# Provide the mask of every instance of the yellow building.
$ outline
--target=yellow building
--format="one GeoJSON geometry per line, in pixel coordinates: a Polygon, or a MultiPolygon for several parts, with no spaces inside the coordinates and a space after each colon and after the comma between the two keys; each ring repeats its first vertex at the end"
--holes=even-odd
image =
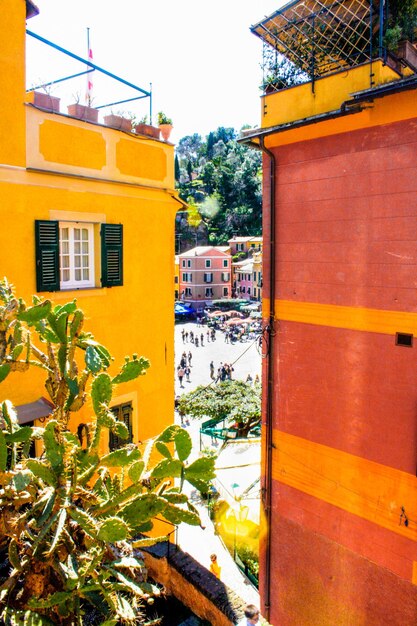
{"type": "MultiPolygon", "coordinates": [[[[118,388],[121,394],[113,400],[122,418],[131,423],[133,441],[144,440],[162,430],[173,418],[174,392],[174,318],[172,285],[174,281],[174,217],[180,205],[174,194],[174,146],[169,143],[73,118],[65,114],[45,111],[32,103],[33,95],[25,92],[25,21],[39,12],[30,0],[6,0],[2,3],[0,69],[3,96],[0,105],[0,206],[2,229],[0,256],[1,275],[15,285],[17,293],[29,302],[33,293],[37,293],[59,304],[75,299],[87,316],[87,327],[115,358],[115,367],[122,365],[125,355],[135,352],[148,358],[152,364],[146,376],[118,388]]],[[[41,373],[34,371],[23,375],[14,372],[2,385],[1,398],[7,398],[20,407],[19,414],[22,420],[29,422],[47,412],[41,397],[47,397],[41,373]]],[[[86,406],[79,418],[85,421],[91,413],[91,407],[86,406]]]]}

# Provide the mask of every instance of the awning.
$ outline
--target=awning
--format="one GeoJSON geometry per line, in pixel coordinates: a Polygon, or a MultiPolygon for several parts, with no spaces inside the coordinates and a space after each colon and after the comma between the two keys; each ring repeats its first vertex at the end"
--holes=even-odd
{"type": "Polygon", "coordinates": [[[45,418],[52,414],[54,406],[51,402],[41,396],[39,399],[33,402],[16,406],[15,408],[17,415],[18,422],[20,425],[28,423],[40,418],[45,418]]]}

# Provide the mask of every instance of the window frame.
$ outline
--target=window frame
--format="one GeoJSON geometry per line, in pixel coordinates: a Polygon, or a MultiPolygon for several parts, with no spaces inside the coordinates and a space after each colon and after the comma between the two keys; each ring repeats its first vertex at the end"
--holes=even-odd
{"type": "Polygon", "coordinates": [[[95,259],[94,224],[89,222],[81,222],[59,221],[59,256],[60,276],[59,280],[60,286],[60,290],[64,291],[78,289],[86,289],[95,287],[95,259]],[[75,231],[78,230],[82,231],[83,229],[87,231],[88,237],[86,241],[88,248],[87,254],[88,264],[85,269],[83,266],[79,267],[75,266],[75,256],[83,257],[82,250],[79,254],[75,252],[75,246],[78,242],[81,246],[84,242],[81,237],[80,241],[75,240],[75,231]],[[84,279],[76,280],[75,275],[77,270],[83,271],[87,269],[89,273],[89,279],[84,279]],[[65,256],[69,256],[69,267],[64,267],[63,261],[65,256]],[[68,241],[63,240],[63,230],[68,228],[68,241]],[[70,280],[63,280],[63,275],[65,271],[69,272],[70,280]],[[68,243],[68,253],[64,252],[64,243],[68,243]]]}
{"type": "Polygon", "coordinates": [[[124,402],[124,403],[110,407],[110,411],[114,414],[116,418],[127,426],[129,432],[129,436],[127,439],[123,439],[111,432],[109,432],[109,452],[117,450],[126,445],[133,442],[133,409],[132,402],[124,402]],[[125,415],[128,419],[126,424],[125,415]],[[130,409],[127,412],[126,409],[130,409]]]}

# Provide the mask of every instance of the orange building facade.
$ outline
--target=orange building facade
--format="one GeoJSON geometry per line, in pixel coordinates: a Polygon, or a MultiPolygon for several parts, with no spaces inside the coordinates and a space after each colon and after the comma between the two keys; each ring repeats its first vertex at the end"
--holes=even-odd
{"type": "MultiPolygon", "coordinates": [[[[362,63],[314,77],[311,82],[298,85],[262,97],[262,128],[246,132],[241,140],[264,151],[263,312],[269,338],[264,347],[263,397],[264,439],[262,471],[264,532],[261,551],[261,611],[272,624],[282,626],[383,626],[412,625],[417,623],[417,361],[416,357],[417,311],[417,77],[408,64],[389,68],[389,59],[364,58],[362,63]]],[[[276,43],[292,47],[279,28],[302,3],[291,3],[252,29],[270,45],[269,35],[275,26],[276,43]]]]}

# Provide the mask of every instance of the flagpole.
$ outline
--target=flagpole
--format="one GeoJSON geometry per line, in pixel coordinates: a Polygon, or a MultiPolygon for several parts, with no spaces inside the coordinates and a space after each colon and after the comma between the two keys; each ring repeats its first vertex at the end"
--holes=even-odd
{"type": "MultiPolygon", "coordinates": [[[[91,105],[92,93],[91,95],[92,81],[90,75],[90,73],[87,73],[87,84],[86,99],[86,103],[89,107],[91,105]]],[[[92,55],[90,45],[90,28],[88,27],[86,28],[87,32],[87,58],[90,62],[92,55]]],[[[91,69],[88,65],[87,68],[88,70],[92,70],[91,69]]]]}

